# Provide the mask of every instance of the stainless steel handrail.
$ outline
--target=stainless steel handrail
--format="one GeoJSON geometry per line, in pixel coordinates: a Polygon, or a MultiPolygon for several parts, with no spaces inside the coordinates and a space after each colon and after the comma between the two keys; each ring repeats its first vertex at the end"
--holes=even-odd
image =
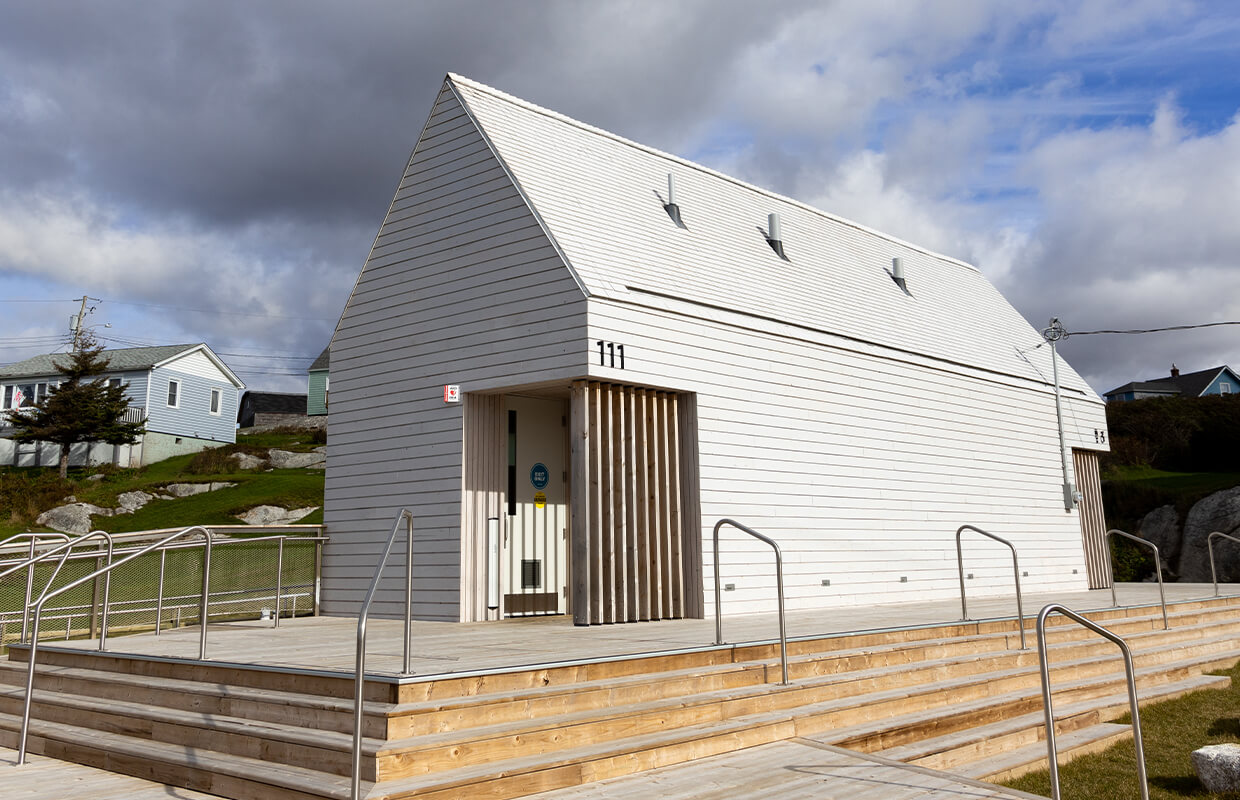
{"type": "MultiPolygon", "coordinates": [[[[111,564],[113,553],[113,537],[104,531],[95,530],[66,542],[34,558],[11,567],[0,574],[0,579],[25,566],[32,570],[35,563],[42,561],[58,553],[63,553],[39,598],[39,602],[46,598],[55,579],[74,548],[86,541],[96,538],[103,538],[107,543],[107,561],[111,564]]],[[[22,611],[22,642],[25,643],[28,630],[29,612],[32,604],[28,593],[26,603],[22,611]]],[[[107,601],[110,585],[105,579],[103,619],[106,623],[107,613],[107,601]]],[[[29,640],[38,640],[38,620],[36,616],[33,632],[29,640]]],[[[32,587],[32,574],[28,573],[27,586],[32,587]]],[[[100,650],[104,650],[104,637],[100,638],[100,650]]],[[[98,558],[96,554],[91,558],[98,558]]],[[[54,594],[60,594],[59,590],[54,594]]]]}
{"type": "MultiPolygon", "coordinates": [[[[21,636],[20,641],[25,642],[28,632],[28,618],[26,612],[31,602],[33,591],[34,565],[43,559],[43,556],[36,556],[36,550],[40,539],[58,539],[68,543],[71,538],[65,533],[20,533],[6,539],[2,544],[9,545],[17,540],[30,539],[29,557],[15,566],[0,573],[0,580],[24,566],[28,567],[25,591],[21,636]]],[[[62,565],[68,553],[60,559],[62,565]]]]}
{"type": "Polygon", "coordinates": [[[781,550],[774,540],[748,527],[728,518],[721,518],[714,527],[713,537],[716,637],[716,645],[723,645],[722,628],[719,543],[719,531],[724,524],[730,525],[770,545],[775,551],[778,601],[782,678],[781,685],[789,685],[788,673],[787,644],[785,613],[784,587],[781,550]]]}
{"type": "Polygon", "coordinates": [[[1059,613],[1118,645],[1123,657],[1131,711],[1133,732],[1142,800],[1149,800],[1148,786],[1140,721],[1134,666],[1130,649],[1123,639],[1110,631],[1062,605],[1053,603],[1043,607],[1037,618],[1037,632],[1049,767],[1053,800],[1061,800],[1054,725],[1054,716],[1050,686],[1049,665],[1045,635],[1045,623],[1050,614],[1059,613]]]}
{"type": "Polygon", "coordinates": [[[366,632],[369,609],[402,521],[406,523],[407,532],[406,555],[406,571],[403,666],[402,674],[411,674],[411,654],[410,647],[412,616],[413,529],[413,513],[407,508],[402,508],[397,515],[382,555],[378,562],[369,587],[361,606],[358,618],[355,663],[355,699],[352,755],[351,800],[361,800],[360,784],[361,752],[363,717],[366,632]]]}
{"type": "Polygon", "coordinates": [[[968,622],[969,618],[967,608],[961,538],[964,531],[970,530],[999,542],[1009,547],[1012,552],[1016,598],[1018,613],[1018,625],[1020,633],[1021,649],[1027,649],[1018,561],[1016,548],[1010,541],[972,525],[963,525],[956,531],[956,542],[962,610],[962,619],[968,622]]]}
{"type": "Polygon", "coordinates": [[[1153,549],[1154,553],[1156,577],[1158,582],[1164,627],[1169,630],[1168,614],[1163,581],[1160,555],[1158,547],[1154,543],[1117,529],[1110,529],[1105,534],[1104,541],[1107,546],[1104,549],[1111,581],[1111,591],[1114,608],[1119,606],[1116,594],[1114,569],[1109,542],[1109,537],[1117,534],[1133,541],[1147,546],[1153,549]]]}
{"type": "Polygon", "coordinates": [[[195,532],[201,532],[205,538],[205,549],[203,565],[203,588],[200,614],[201,620],[200,649],[199,660],[206,660],[207,621],[212,535],[207,528],[200,526],[191,526],[162,539],[118,561],[111,562],[111,537],[101,531],[94,532],[73,542],[78,544],[84,539],[97,533],[106,537],[109,542],[109,564],[54,591],[45,590],[34,605],[34,634],[29,644],[27,680],[18,752],[18,765],[24,765],[30,718],[38,644],[37,631],[45,602],[103,575],[105,579],[103,614],[100,633],[100,650],[104,649],[107,630],[108,602],[107,596],[111,571],[169,542],[195,532]]]}
{"type": "Polygon", "coordinates": [[[1220,596],[1219,585],[1215,565],[1215,561],[1213,549],[1213,542],[1216,536],[1240,543],[1240,538],[1218,531],[1213,531],[1207,538],[1207,543],[1212,579],[1214,586],[1214,597],[1220,596]]]}

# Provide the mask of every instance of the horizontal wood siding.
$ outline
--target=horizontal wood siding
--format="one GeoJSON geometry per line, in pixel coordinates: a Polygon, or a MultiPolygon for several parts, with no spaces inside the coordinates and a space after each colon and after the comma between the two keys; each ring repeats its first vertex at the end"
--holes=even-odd
{"type": "Polygon", "coordinates": [[[234,442],[238,410],[239,390],[216,370],[214,379],[179,371],[171,367],[158,367],[150,372],[150,402],[147,425],[148,431],[229,443],[234,442]],[[167,404],[168,383],[172,379],[180,382],[178,408],[170,408],[167,404]],[[211,389],[218,389],[221,393],[220,413],[216,415],[209,414],[211,389]]]}
{"type": "MultiPolygon", "coordinates": [[[[585,298],[482,137],[446,86],[436,103],[340,323],[331,351],[331,407],[325,519],[330,538],[322,567],[324,613],[355,613],[396,513],[402,507],[412,508],[416,517],[415,614],[422,619],[451,620],[474,617],[479,609],[463,607],[460,589],[478,576],[463,576],[461,528],[463,468],[462,405],[443,402],[443,385],[458,384],[464,392],[483,392],[530,383],[568,379],[584,370],[584,356],[576,345],[585,331],[585,298]]],[[[392,567],[376,601],[374,613],[394,615],[399,610],[399,566],[392,567]]],[[[476,569],[474,544],[466,543],[469,570],[476,569]]]]}
{"type": "MultiPolygon", "coordinates": [[[[957,597],[954,533],[960,524],[971,523],[1013,540],[1019,548],[1026,592],[1086,588],[1086,574],[1077,513],[1064,513],[1053,394],[1048,386],[932,362],[915,363],[831,337],[781,336],[752,330],[743,318],[710,319],[592,299],[587,349],[600,339],[625,344],[625,370],[591,364],[590,372],[603,380],[657,386],[695,393],[701,499],[702,550],[709,557],[711,527],[721,517],[731,517],[776,539],[784,549],[789,609],[957,597]]],[[[721,574],[736,590],[724,593],[725,613],[775,610],[774,575],[769,549],[748,537],[724,533],[721,574]]],[[[980,545],[966,549],[966,569],[976,574],[969,591],[978,595],[1011,593],[1009,552],[980,545]]],[[[1069,443],[1082,447],[1104,423],[1102,403],[1067,400],[1069,443]]],[[[712,564],[705,564],[705,582],[712,581],[712,564]]],[[[707,614],[714,599],[706,593],[707,614]]]]}
{"type": "Polygon", "coordinates": [[[307,390],[307,415],[323,415],[328,413],[327,396],[328,370],[316,370],[308,373],[307,390]]]}

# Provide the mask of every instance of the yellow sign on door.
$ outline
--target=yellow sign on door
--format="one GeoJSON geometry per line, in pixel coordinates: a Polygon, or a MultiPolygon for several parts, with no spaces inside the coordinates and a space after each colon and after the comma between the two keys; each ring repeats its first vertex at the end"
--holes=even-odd
{"type": "Polygon", "coordinates": [[[542,509],[546,506],[547,498],[546,494],[540,490],[534,496],[534,503],[537,509],[542,509]]]}

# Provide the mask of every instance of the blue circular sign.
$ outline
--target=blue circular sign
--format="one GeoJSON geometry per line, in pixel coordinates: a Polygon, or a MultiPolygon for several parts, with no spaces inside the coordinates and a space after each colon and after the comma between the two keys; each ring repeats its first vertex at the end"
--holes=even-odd
{"type": "Polygon", "coordinates": [[[530,480],[535,489],[540,490],[544,489],[548,485],[549,479],[549,472],[546,466],[541,463],[535,463],[530,471],[530,480]]]}

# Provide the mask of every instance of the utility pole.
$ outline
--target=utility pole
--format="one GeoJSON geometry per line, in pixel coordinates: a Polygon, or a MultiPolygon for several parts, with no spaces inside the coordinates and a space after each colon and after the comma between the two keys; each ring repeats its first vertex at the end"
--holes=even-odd
{"type": "Polygon", "coordinates": [[[1065,511],[1070,511],[1077,506],[1077,491],[1070,479],[1065,439],[1056,345],[1058,341],[1067,338],[1068,333],[1058,318],[1051,318],[1048,328],[1042,331],[1043,338],[1050,343],[1059,443],[1059,447],[1063,478],[1063,494],[1065,511]]]}
{"type": "Polygon", "coordinates": [[[79,350],[80,336],[83,321],[86,311],[86,304],[89,296],[84,295],[81,301],[80,309],[75,319],[72,324],[72,331],[73,339],[72,348],[75,353],[79,350]]]}

